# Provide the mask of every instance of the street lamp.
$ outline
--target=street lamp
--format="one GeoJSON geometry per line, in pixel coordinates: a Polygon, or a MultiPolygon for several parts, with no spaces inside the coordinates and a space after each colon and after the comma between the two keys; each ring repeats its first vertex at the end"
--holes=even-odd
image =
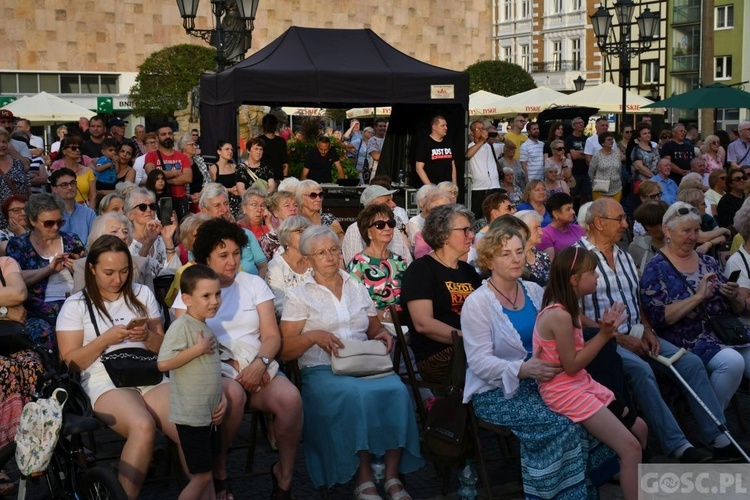
{"type": "Polygon", "coordinates": [[[183,27],[188,34],[198,37],[216,48],[217,52],[216,58],[218,71],[222,71],[242,59],[251,46],[252,36],[259,0],[210,0],[214,17],[214,29],[195,29],[195,19],[197,15],[199,0],[177,0],[178,9],[183,20],[183,27]]]}
{"type": "Polygon", "coordinates": [[[621,124],[624,123],[627,109],[627,88],[631,70],[630,59],[650,49],[659,27],[659,14],[651,12],[647,6],[636,19],[640,37],[636,40],[631,39],[631,21],[636,5],[632,0],[619,0],[613,5],[619,26],[612,25],[613,16],[604,6],[600,6],[594,14],[590,16],[598,47],[602,53],[612,55],[620,59],[620,81],[623,92],[622,103],[621,124]],[[619,40],[615,33],[615,27],[619,27],[619,40]],[[608,41],[611,37],[613,41],[608,41]]]}
{"type": "Polygon", "coordinates": [[[577,78],[573,81],[576,92],[579,92],[584,89],[587,80],[583,79],[582,75],[579,75],[578,78],[577,78]]]}

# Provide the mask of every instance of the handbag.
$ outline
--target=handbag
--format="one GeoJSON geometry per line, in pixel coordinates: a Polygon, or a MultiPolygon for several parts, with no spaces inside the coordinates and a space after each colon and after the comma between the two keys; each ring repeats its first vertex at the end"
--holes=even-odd
{"type": "Polygon", "coordinates": [[[467,364],[462,340],[454,333],[454,347],[449,370],[449,387],[445,394],[437,396],[426,418],[426,423],[423,438],[425,445],[433,455],[445,460],[461,462],[470,453],[471,439],[469,439],[469,405],[463,403],[463,389],[467,364]]]}
{"type": "Polygon", "coordinates": [[[61,388],[57,388],[49,398],[43,398],[28,403],[24,406],[15,436],[16,447],[15,454],[16,463],[20,472],[27,476],[44,471],[48,468],[58,441],[63,422],[62,411],[67,399],[67,392],[61,388]]]}
{"type": "Polygon", "coordinates": [[[365,377],[376,378],[386,376],[393,372],[393,362],[390,357],[384,343],[378,340],[369,340],[367,341],[342,341],[344,348],[338,348],[338,356],[331,354],[331,368],[333,373],[337,375],[345,375],[357,377],[365,377]]]}
{"type": "Polygon", "coordinates": [[[594,192],[600,192],[605,193],[609,191],[610,187],[610,180],[606,179],[601,179],[595,178],[593,183],[592,190],[594,192]]]}
{"type": "MultiPolygon", "coordinates": [[[[34,347],[34,343],[28,335],[25,328],[26,316],[26,310],[21,306],[16,306],[10,307],[0,306],[0,355],[5,356],[9,356],[22,350],[29,349],[34,347]]],[[[4,288],[7,284],[0,268],[0,281],[4,288]]]]}
{"type": "MultiPolygon", "coordinates": [[[[110,378],[116,387],[120,388],[127,387],[133,387],[150,386],[158,384],[163,380],[163,374],[159,370],[157,364],[158,355],[144,348],[122,348],[106,354],[102,354],[100,358],[110,378]]],[[[85,291],[83,293],[91,320],[98,338],[100,333],[91,302],[85,291]]]]}
{"type": "Polygon", "coordinates": [[[268,181],[262,179],[255,174],[249,166],[246,166],[245,169],[253,180],[254,181],[251,186],[251,188],[259,189],[264,192],[268,192],[268,181]]]}
{"type": "MultiPolygon", "coordinates": [[[[750,337],[747,332],[745,325],[736,317],[732,315],[719,315],[711,316],[706,310],[705,315],[706,320],[721,344],[729,346],[750,344],[750,337]]],[[[672,262],[660,251],[661,254],[677,274],[695,295],[696,290],[688,283],[683,274],[679,272],[672,262]]]]}

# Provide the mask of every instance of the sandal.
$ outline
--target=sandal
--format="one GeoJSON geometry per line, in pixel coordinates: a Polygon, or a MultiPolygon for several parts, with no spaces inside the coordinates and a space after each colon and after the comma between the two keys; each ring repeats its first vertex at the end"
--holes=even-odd
{"type": "Polygon", "coordinates": [[[364,493],[365,490],[370,489],[376,489],[375,484],[371,481],[367,481],[360,484],[355,488],[354,493],[354,500],[383,500],[379,494],[370,494],[364,493]]]}
{"type": "Polygon", "coordinates": [[[394,477],[384,483],[384,487],[386,494],[388,500],[402,500],[407,499],[412,500],[412,498],[406,491],[403,484],[398,477],[394,477]],[[392,495],[389,490],[393,487],[398,485],[402,487],[392,495]]]}
{"type": "Polygon", "coordinates": [[[234,500],[233,495],[228,485],[227,478],[221,479],[214,477],[213,480],[214,484],[214,488],[217,500],[234,500]]]}
{"type": "Polygon", "coordinates": [[[280,463],[277,461],[272,465],[270,473],[272,478],[273,489],[271,497],[271,500],[292,500],[291,486],[289,490],[284,490],[280,488],[274,471],[276,467],[276,465],[280,463]]]}
{"type": "Polygon", "coordinates": [[[5,470],[0,470],[0,496],[8,496],[13,494],[17,492],[18,486],[18,482],[14,481],[10,478],[5,470]]]}

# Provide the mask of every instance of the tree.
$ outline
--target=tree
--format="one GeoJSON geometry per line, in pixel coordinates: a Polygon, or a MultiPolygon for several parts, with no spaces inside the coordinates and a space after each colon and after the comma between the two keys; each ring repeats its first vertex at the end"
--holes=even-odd
{"type": "Polygon", "coordinates": [[[132,102],[134,114],[152,117],[172,117],[175,111],[183,109],[187,106],[187,95],[199,82],[200,75],[205,72],[214,70],[216,66],[216,49],[196,45],[182,44],[165,48],[150,55],[140,67],[135,84],[130,91],[130,98],[132,102]]]}
{"type": "Polygon", "coordinates": [[[469,75],[470,79],[470,93],[482,90],[504,96],[510,96],[522,92],[536,88],[536,84],[530,74],[524,70],[517,64],[497,60],[479,61],[467,67],[466,71],[469,75]]]}

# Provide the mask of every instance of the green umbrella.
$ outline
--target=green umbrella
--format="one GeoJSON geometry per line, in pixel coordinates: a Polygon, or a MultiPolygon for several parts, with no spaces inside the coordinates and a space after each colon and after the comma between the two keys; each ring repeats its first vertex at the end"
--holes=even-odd
{"type": "Polygon", "coordinates": [[[668,98],[642,107],[643,108],[667,108],[690,109],[702,109],[711,108],[715,109],[734,108],[750,108],[750,93],[718,83],[715,83],[707,86],[698,88],[689,92],[674,96],[668,98]]]}

